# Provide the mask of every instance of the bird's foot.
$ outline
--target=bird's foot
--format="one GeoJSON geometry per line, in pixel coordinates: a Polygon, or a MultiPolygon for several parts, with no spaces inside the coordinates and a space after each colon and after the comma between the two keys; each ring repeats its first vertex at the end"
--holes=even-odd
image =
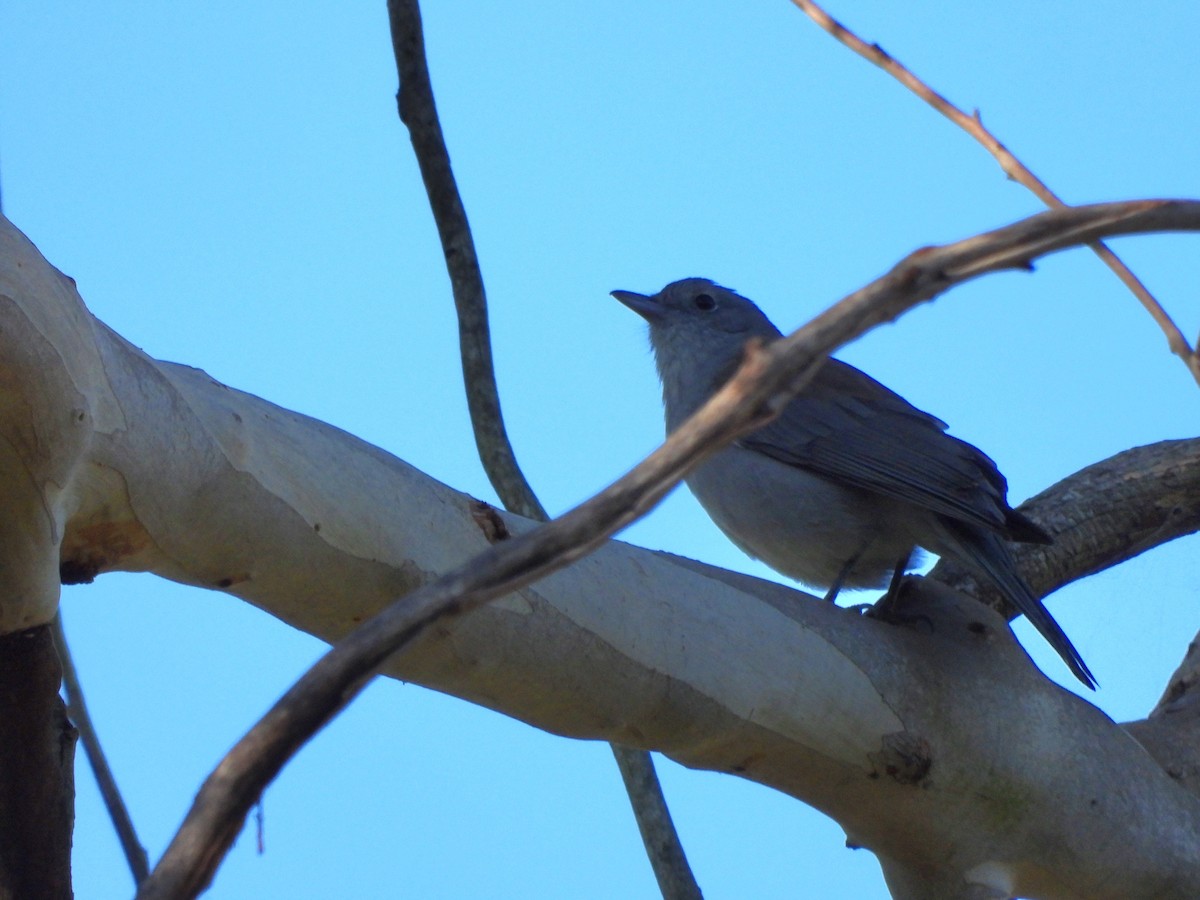
{"type": "Polygon", "coordinates": [[[863,615],[891,624],[910,626],[921,623],[928,631],[933,631],[933,621],[929,616],[919,613],[908,612],[903,609],[905,598],[912,586],[912,579],[907,576],[893,578],[888,590],[875,604],[867,605],[863,615]]]}

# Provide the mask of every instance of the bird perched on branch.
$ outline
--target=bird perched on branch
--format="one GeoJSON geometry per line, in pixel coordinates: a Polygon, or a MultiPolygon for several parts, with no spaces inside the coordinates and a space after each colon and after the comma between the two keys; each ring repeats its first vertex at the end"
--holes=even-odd
{"type": "MultiPolygon", "coordinates": [[[[841,588],[875,588],[897,583],[918,547],[955,560],[992,583],[1034,625],[1084,685],[1095,687],[1095,679],[1070,641],[1018,572],[1006,541],[1052,543],[1043,529],[1007,505],[1007,483],[992,460],[977,448],[945,433],[946,426],[854,367],[830,358],[777,418],[714,455],[687,475],[687,484],[714,521],[738,547],[789,577],[827,590],[831,601],[841,588]]],[[[748,339],[776,340],[781,334],[753,302],[706,279],[690,278],[672,283],[654,296],[615,290],[613,296],[648,321],[650,338],[662,384],[667,433],[681,425],[735,372],[748,339]]]]}

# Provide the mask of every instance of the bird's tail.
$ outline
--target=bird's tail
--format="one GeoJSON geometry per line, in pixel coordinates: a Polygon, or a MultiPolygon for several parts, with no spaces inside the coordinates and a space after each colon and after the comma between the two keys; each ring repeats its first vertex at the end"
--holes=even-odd
{"type": "Polygon", "coordinates": [[[984,576],[996,585],[1006,597],[1030,622],[1056,651],[1076,677],[1089,688],[1095,689],[1097,685],[1095,678],[1067,636],[1026,582],[1018,573],[1011,553],[1001,537],[988,531],[962,526],[958,523],[942,523],[958,547],[958,552],[953,555],[963,562],[969,562],[984,576]]]}

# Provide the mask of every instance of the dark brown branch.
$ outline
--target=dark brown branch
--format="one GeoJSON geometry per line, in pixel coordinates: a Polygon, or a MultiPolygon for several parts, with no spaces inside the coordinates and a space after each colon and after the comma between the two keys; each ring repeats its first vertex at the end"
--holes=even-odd
{"type": "Polygon", "coordinates": [[[684,900],[700,900],[702,893],[694,877],[673,823],[648,751],[641,751],[615,744],[610,744],[634,810],[641,837],[663,897],[684,900]]]}
{"type": "Polygon", "coordinates": [[[440,621],[463,614],[570,564],[650,509],[692,467],[737,436],[759,426],[803,386],[804,376],[839,346],[960,283],[991,271],[1028,266],[1039,256],[1106,236],[1168,230],[1200,230],[1200,201],[1139,201],[1055,210],[942,248],[929,247],[911,254],[886,275],[844,299],[799,330],[767,347],[748,346],[744,363],[731,380],[658,450],[609,488],[547,525],[493,545],[469,562],[406,596],[360,627],[325,654],[235,746],[205,782],[178,833],[137,896],[144,899],[193,897],[208,884],[254,802],[291,756],[361,690],[383,661],[440,621]]]}
{"type": "MultiPolygon", "coordinates": [[[[397,99],[400,116],[408,130],[440,236],[457,312],[463,374],[476,445],[487,476],[508,511],[544,522],[549,517],[520,469],[505,428],[492,359],[485,289],[467,216],[456,183],[438,117],[424,49],[423,32],[417,0],[390,0],[387,8],[400,85],[397,99]]],[[[662,793],[649,752],[612,745],[653,869],[664,897],[684,899],[701,896],[662,793]]]]}
{"type": "Polygon", "coordinates": [[[51,624],[52,632],[62,669],[62,680],[67,706],[67,715],[77,730],[106,808],[118,837],[135,883],[140,884],[149,874],[147,853],[139,840],[131,818],[107,761],[86,705],[80,682],[67,644],[60,611],[51,624]]]}
{"type": "MultiPolygon", "coordinates": [[[[1067,205],[1009,151],[982,123],[981,114],[968,115],[930,87],[877,44],[868,44],[810,0],[791,0],[820,27],[849,49],[885,71],[932,107],[972,136],[995,158],[1006,175],[1029,190],[1050,208],[1060,208],[1067,205]]],[[[1200,354],[1192,347],[1166,311],[1135,274],[1104,243],[1092,242],[1088,245],[1138,299],[1165,334],[1170,351],[1182,359],[1196,381],[1200,384],[1200,354]]]]}
{"type": "MultiPolygon", "coordinates": [[[[1037,596],[1045,596],[1069,583],[1118,564],[1173,539],[1200,531],[1200,439],[1166,441],[1125,451],[1071,475],[1021,505],[1020,510],[1045,528],[1055,540],[1051,545],[1018,544],[1012,547],[1022,572],[1037,596]]],[[[983,600],[1011,619],[1017,612],[989,585],[981,584],[961,568],[943,561],[929,575],[983,600]]]]}
{"type": "Polygon", "coordinates": [[[59,693],[61,673],[50,627],[45,625],[0,636],[0,897],[28,900],[69,900],[72,896],[71,853],[74,812],[74,753],[76,733],[68,722],[59,693]]]}
{"type": "Polygon", "coordinates": [[[448,269],[459,325],[460,353],[471,421],[485,471],[505,507],[531,519],[546,519],[546,514],[520,471],[504,426],[494,373],[484,285],[468,221],[455,181],[437,113],[425,55],[420,13],[416,0],[389,0],[387,7],[400,84],[397,101],[400,118],[408,130],[436,224],[448,269]]]}

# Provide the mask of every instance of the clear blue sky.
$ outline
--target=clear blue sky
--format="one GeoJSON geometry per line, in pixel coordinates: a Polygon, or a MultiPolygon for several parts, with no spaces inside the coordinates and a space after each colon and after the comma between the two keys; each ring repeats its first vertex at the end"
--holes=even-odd
{"type": "MultiPolygon", "coordinates": [[[[528,476],[550,510],[559,512],[618,477],[661,439],[658,390],[640,321],[606,295],[616,287],[649,292],[678,277],[703,274],[742,290],[789,330],[920,245],[964,237],[1040,210],[980,148],[889,79],[820,32],[787,2],[443,3],[425,9],[431,76],[489,288],[498,372],[511,435],[528,476]]],[[[360,434],[458,489],[491,498],[473,450],[460,383],[452,304],[431,218],[393,98],[396,82],[383,3],[132,3],[70,6],[9,0],[0,24],[0,164],[5,212],[79,287],[92,312],[152,355],[201,367],[220,380],[360,434]]],[[[606,745],[562,740],[448,696],[381,681],[299,755],[265,797],[265,855],[245,833],[216,879],[212,897],[655,897],[655,888],[606,745]]],[[[1000,462],[1017,500],[1127,446],[1196,434],[1200,395],[1147,316],[1090,254],[1075,252],[964,288],[845,349],[841,355],[937,415],[1000,462]]],[[[830,9],[983,120],[1063,197],[1074,203],[1151,196],[1200,196],[1198,10],[1186,4],[844,2],[830,9]]],[[[64,616],[95,717],[151,857],[161,853],[201,780],[228,747],[322,651],[322,644],[231,598],[142,576],[109,576],[64,592],[64,616]]],[[[798,802],[747,782],[661,763],[666,791],[701,883],[710,898],[885,897],[872,856],[844,849],[840,829],[798,802]]],[[[1049,604],[1104,686],[1094,700],[1117,720],[1145,715],[1198,627],[1193,539],[1061,591],[1049,604]]],[[[1128,239],[1116,245],[1192,336],[1199,330],[1197,237],[1128,239]]],[[[622,538],[762,575],[767,573],[728,544],[682,490],[622,538]]],[[[84,764],[80,763],[75,873],[79,900],[128,897],[132,887],[84,764]]],[[[1037,636],[1021,623],[1018,635],[1052,677],[1074,684],[1037,636]]]]}

